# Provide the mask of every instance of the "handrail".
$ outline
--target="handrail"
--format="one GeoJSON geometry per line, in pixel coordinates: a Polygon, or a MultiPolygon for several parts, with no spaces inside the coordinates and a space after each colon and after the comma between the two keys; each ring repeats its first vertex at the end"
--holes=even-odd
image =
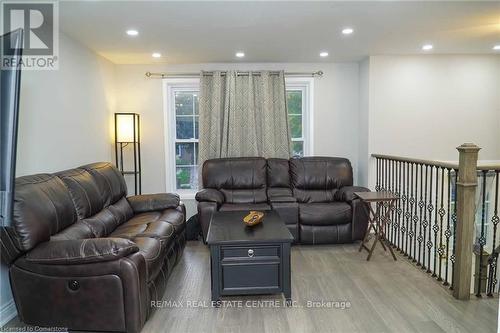
{"type": "Polygon", "coordinates": [[[500,171],[500,164],[495,164],[487,165],[489,164],[485,164],[483,165],[479,165],[477,166],[477,170],[486,171],[500,171]]]}
{"type": "Polygon", "coordinates": [[[451,163],[432,160],[417,159],[413,158],[397,156],[390,155],[376,154],[372,154],[372,157],[391,160],[398,161],[427,165],[432,166],[441,167],[449,169],[453,169],[457,170],[458,168],[458,164],[451,163]]]}
{"type": "MultiPolygon", "coordinates": [[[[391,160],[400,161],[418,164],[422,164],[432,166],[440,167],[457,170],[458,168],[458,164],[433,160],[429,160],[412,158],[399,156],[379,154],[372,154],[372,157],[391,160]]],[[[500,164],[483,164],[477,166],[477,170],[486,171],[496,171],[500,170],[500,164]]]]}

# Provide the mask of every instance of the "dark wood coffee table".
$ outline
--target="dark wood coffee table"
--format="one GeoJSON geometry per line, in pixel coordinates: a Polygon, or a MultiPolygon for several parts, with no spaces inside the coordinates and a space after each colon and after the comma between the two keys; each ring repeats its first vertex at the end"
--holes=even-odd
{"type": "Polygon", "coordinates": [[[230,295],[242,295],[283,293],[288,305],[291,301],[291,287],[290,248],[293,238],[283,221],[275,211],[266,211],[262,223],[252,227],[246,226],[243,222],[243,217],[249,213],[248,211],[232,211],[228,212],[215,212],[212,218],[207,237],[207,242],[210,247],[211,263],[212,301],[218,302],[221,296],[230,295]]]}

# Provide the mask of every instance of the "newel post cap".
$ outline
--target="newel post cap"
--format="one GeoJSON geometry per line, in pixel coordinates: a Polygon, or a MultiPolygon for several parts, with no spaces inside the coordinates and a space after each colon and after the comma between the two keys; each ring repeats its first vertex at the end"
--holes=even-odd
{"type": "Polygon", "coordinates": [[[473,143],[465,143],[456,148],[459,152],[469,152],[471,153],[478,152],[481,148],[476,145],[473,143]]]}

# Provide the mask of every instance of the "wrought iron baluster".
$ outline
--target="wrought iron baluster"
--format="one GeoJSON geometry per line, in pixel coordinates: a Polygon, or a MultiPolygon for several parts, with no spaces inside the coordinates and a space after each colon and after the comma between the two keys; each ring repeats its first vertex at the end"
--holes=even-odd
{"type": "Polygon", "coordinates": [[[496,251],[496,242],[497,226],[500,221],[498,214],[499,198],[498,199],[499,191],[499,174],[500,170],[495,170],[495,190],[494,213],[492,218],[493,230],[492,255],[490,256],[489,267],[490,274],[489,275],[488,284],[489,284],[487,296],[493,296],[494,289],[497,283],[496,277],[498,260],[498,254],[496,251]]]}
{"type": "Polygon", "coordinates": [[[375,191],[379,191],[380,189],[380,177],[379,170],[380,160],[377,156],[376,159],[376,182],[375,191]]]}
{"type": "Polygon", "coordinates": [[[452,223],[453,233],[452,254],[450,260],[452,264],[452,273],[450,289],[453,290],[454,282],[454,270],[456,246],[456,240],[457,206],[457,189],[458,173],[458,169],[454,169],[455,178],[453,190],[454,195],[453,197],[453,201],[454,207],[453,205],[452,223]]]}
{"type": "Polygon", "coordinates": [[[406,173],[407,162],[402,162],[402,200],[401,209],[402,213],[401,226],[401,249],[400,249],[402,254],[405,254],[405,248],[407,233],[407,229],[405,224],[407,209],[406,210],[407,204],[407,187],[406,178],[407,171],[406,173]]]}
{"type": "Polygon", "coordinates": [[[450,223],[451,199],[451,169],[447,168],[448,181],[447,182],[447,194],[448,198],[447,207],[447,227],[445,232],[446,242],[446,255],[445,274],[444,285],[449,285],[448,279],[449,263],[449,243],[451,235],[450,223]]]}
{"type": "Polygon", "coordinates": [[[428,224],[427,217],[427,202],[428,180],[428,165],[425,165],[425,179],[423,207],[423,219],[421,223],[423,230],[423,243],[422,241],[423,246],[422,265],[422,269],[426,269],[425,261],[426,259],[426,229],[428,224]]]}
{"type": "MultiPolygon", "coordinates": [[[[385,174],[385,178],[386,180],[385,185],[385,189],[386,191],[390,191],[390,186],[389,188],[390,180],[389,178],[390,176],[389,168],[390,164],[390,160],[388,159],[386,159],[385,174]]],[[[385,222],[387,221],[382,221],[383,225],[384,225],[385,231],[384,235],[387,237],[389,233],[389,227],[388,223],[385,222]]],[[[384,214],[382,214],[385,218],[385,213],[388,207],[386,203],[381,203],[384,214]]]]}
{"type": "Polygon", "coordinates": [[[437,276],[437,257],[438,255],[437,250],[439,246],[437,240],[437,235],[440,229],[439,227],[438,220],[438,208],[439,186],[439,167],[436,167],[436,176],[435,197],[435,222],[433,227],[434,235],[434,258],[433,263],[434,261],[434,267],[432,276],[435,277],[437,276]]]}
{"type": "Polygon", "coordinates": [[[386,189],[386,159],[383,159],[382,168],[382,190],[385,191],[386,189]]]}
{"type": "Polygon", "coordinates": [[[486,178],[488,171],[483,169],[482,174],[482,182],[481,215],[481,227],[479,240],[479,267],[477,277],[476,276],[477,282],[477,289],[476,296],[481,298],[481,283],[482,275],[483,253],[484,245],[486,244],[486,240],[484,235],[484,231],[486,216],[485,217],[486,203],[486,178]]]}
{"type": "Polygon", "coordinates": [[[423,209],[425,205],[424,201],[423,200],[423,179],[424,181],[423,172],[423,164],[420,164],[420,183],[419,204],[418,203],[419,210],[419,234],[417,238],[418,244],[418,249],[417,266],[418,266],[422,265],[421,260],[422,243],[423,239],[422,232],[422,221],[423,209]]]}
{"type": "Polygon", "coordinates": [[[408,161],[406,164],[406,208],[405,217],[406,229],[405,250],[405,256],[409,256],[410,255],[408,251],[408,244],[410,240],[410,235],[409,237],[410,231],[410,216],[411,218],[410,209],[410,164],[408,161]]]}
{"type": "Polygon", "coordinates": [[[432,241],[432,232],[433,228],[431,227],[432,223],[432,213],[434,209],[434,207],[432,204],[433,175],[433,171],[434,167],[430,165],[430,170],[429,191],[429,202],[427,206],[428,216],[429,220],[428,239],[427,245],[428,253],[428,262],[427,273],[431,273],[431,256],[433,244],[432,241]]]}
{"type": "MultiPolygon", "coordinates": [[[[390,207],[391,211],[391,235],[390,240],[391,246],[395,247],[394,246],[396,231],[395,226],[396,228],[396,224],[394,221],[394,215],[396,207],[395,205],[391,205],[390,207]]],[[[394,186],[394,167],[395,161],[391,159],[391,191],[394,195],[396,192],[396,190],[394,186]]]]}
{"type": "Polygon", "coordinates": [[[443,242],[443,219],[445,214],[444,205],[444,181],[445,169],[441,167],[441,193],[439,214],[440,218],[439,231],[439,244],[438,248],[439,260],[438,277],[438,281],[442,281],[442,257],[444,253],[443,242]]]}
{"type": "Polygon", "coordinates": [[[400,198],[396,203],[397,220],[396,225],[397,230],[396,237],[397,237],[396,242],[396,247],[399,251],[401,248],[401,233],[400,229],[401,225],[401,215],[402,211],[401,207],[401,185],[402,187],[401,180],[401,162],[397,161],[396,165],[397,165],[396,171],[397,177],[397,196],[400,197],[400,198]]]}
{"type": "Polygon", "coordinates": [[[414,209],[412,212],[412,217],[411,224],[412,222],[413,246],[413,251],[412,260],[413,262],[417,262],[417,252],[418,232],[417,228],[418,216],[418,164],[414,164],[415,168],[414,172],[412,172],[412,176],[414,181],[413,193],[414,203],[414,209]]]}
{"type": "Polygon", "coordinates": [[[411,183],[410,188],[411,186],[410,208],[410,228],[409,235],[410,241],[409,258],[413,260],[414,261],[415,256],[416,252],[411,250],[414,248],[414,236],[416,235],[416,231],[414,227],[414,204],[416,208],[416,199],[415,190],[417,186],[415,179],[415,172],[414,167],[415,163],[411,163],[411,167],[410,176],[411,183]]]}
{"type": "Polygon", "coordinates": [[[413,206],[413,165],[414,164],[410,163],[408,173],[409,181],[408,196],[409,194],[408,201],[408,217],[409,215],[408,222],[408,247],[407,251],[408,257],[410,260],[412,258],[411,254],[412,244],[412,228],[413,206]]]}

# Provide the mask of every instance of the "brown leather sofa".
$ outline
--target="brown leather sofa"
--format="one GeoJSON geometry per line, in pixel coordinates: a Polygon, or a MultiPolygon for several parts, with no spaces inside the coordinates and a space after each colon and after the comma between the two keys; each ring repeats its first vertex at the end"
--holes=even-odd
{"type": "Polygon", "coordinates": [[[2,260],[10,266],[10,281],[20,320],[28,324],[49,327],[65,327],[73,330],[139,332],[152,311],[152,302],[161,299],[170,273],[182,254],[185,244],[185,208],[176,194],[155,194],[126,197],[126,184],[120,172],[109,163],[96,163],[53,174],[40,174],[17,178],[15,186],[15,199],[12,226],[1,228],[2,260]]]}
{"type": "Polygon", "coordinates": [[[359,199],[355,199],[354,191],[370,191],[366,188],[353,186],[352,168],[349,160],[343,158],[327,157],[310,157],[286,159],[266,159],[258,157],[212,159],[205,162],[202,168],[202,179],[204,188],[195,195],[198,202],[198,214],[204,238],[206,237],[211,217],[215,211],[239,210],[277,210],[297,242],[305,244],[344,243],[361,240],[366,230],[368,221],[365,209],[359,199]]]}

